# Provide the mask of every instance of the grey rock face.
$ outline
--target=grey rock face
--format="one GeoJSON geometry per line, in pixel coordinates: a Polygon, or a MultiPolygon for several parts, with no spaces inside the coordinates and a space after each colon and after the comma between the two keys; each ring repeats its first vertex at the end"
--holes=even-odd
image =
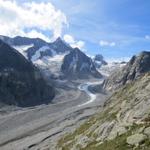
{"type": "Polygon", "coordinates": [[[73,48],[59,37],[56,39],[57,40],[52,43],[50,43],[50,47],[55,51],[58,53],[62,53],[69,52],[73,50],[73,48]]]}
{"type": "Polygon", "coordinates": [[[137,146],[143,142],[143,141],[147,139],[147,136],[142,134],[136,134],[132,135],[127,138],[127,142],[129,145],[133,145],[137,146]]]}
{"type": "Polygon", "coordinates": [[[54,89],[49,85],[45,82],[41,74],[37,68],[30,62],[23,57],[20,53],[6,44],[2,41],[0,39],[0,103],[6,104],[9,105],[15,105],[23,107],[29,106],[40,105],[38,104],[48,103],[51,101],[55,94],[54,89]]]}
{"type": "Polygon", "coordinates": [[[133,56],[131,60],[127,63],[127,65],[120,70],[117,71],[110,75],[109,79],[105,80],[104,84],[104,88],[108,89],[109,90],[113,90],[121,86],[126,84],[127,83],[136,79],[142,75],[143,74],[150,71],[150,52],[149,52],[143,51],[145,52],[141,52],[138,56],[133,56]]]}
{"type": "Polygon", "coordinates": [[[61,67],[61,70],[64,75],[70,78],[89,78],[87,77],[92,76],[100,78],[103,76],[97,71],[93,62],[92,59],[87,56],[77,48],[76,48],[67,55],[65,57],[63,61],[63,63],[61,67]]]}
{"type": "Polygon", "coordinates": [[[144,131],[145,136],[146,134],[150,139],[150,127],[147,127],[144,131]]]}
{"type": "Polygon", "coordinates": [[[97,54],[94,59],[94,61],[96,68],[99,68],[103,65],[107,65],[108,64],[104,59],[104,58],[101,54],[97,54]]]}

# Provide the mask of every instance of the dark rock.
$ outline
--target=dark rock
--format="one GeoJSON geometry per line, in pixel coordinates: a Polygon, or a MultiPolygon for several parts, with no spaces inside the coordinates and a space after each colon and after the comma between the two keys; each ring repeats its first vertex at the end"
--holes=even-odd
{"type": "Polygon", "coordinates": [[[24,107],[29,106],[33,106],[41,104],[47,104],[51,101],[55,94],[54,90],[51,85],[48,85],[43,78],[40,72],[32,63],[27,60],[17,51],[2,41],[0,39],[0,102],[4,104],[10,105],[14,105],[24,107]]]}
{"type": "Polygon", "coordinates": [[[62,53],[69,52],[73,50],[73,48],[59,37],[60,38],[55,39],[57,40],[52,43],[50,43],[50,47],[59,54],[62,53]]]}
{"type": "Polygon", "coordinates": [[[107,65],[108,64],[104,59],[104,58],[101,54],[97,54],[94,59],[94,61],[96,68],[99,68],[103,65],[107,65]]]}

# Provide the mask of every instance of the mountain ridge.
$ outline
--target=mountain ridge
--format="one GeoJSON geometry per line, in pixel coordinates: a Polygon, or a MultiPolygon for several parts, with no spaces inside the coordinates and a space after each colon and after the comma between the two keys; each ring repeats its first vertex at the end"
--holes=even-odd
{"type": "Polygon", "coordinates": [[[126,84],[127,83],[137,79],[139,77],[143,74],[150,71],[150,52],[146,51],[144,51],[139,54],[132,57],[128,63],[122,68],[117,71],[116,71],[110,75],[110,77],[104,81],[103,86],[105,89],[109,90],[113,90],[120,87],[121,86],[126,84]]]}
{"type": "Polygon", "coordinates": [[[72,51],[72,48],[64,41],[59,37],[53,42],[47,42],[39,38],[32,38],[17,36],[13,38],[8,37],[6,36],[2,36],[1,34],[0,39],[2,40],[6,43],[10,45],[12,47],[17,48],[18,52],[19,50],[20,52],[21,46],[29,46],[24,51],[25,54],[26,52],[27,59],[32,60],[32,57],[37,54],[35,53],[38,51],[40,55],[37,59],[45,56],[49,56],[51,57],[56,54],[59,54],[67,52],[72,51]],[[43,48],[44,47],[48,47],[45,50],[41,51],[39,51],[39,50],[43,48]]]}

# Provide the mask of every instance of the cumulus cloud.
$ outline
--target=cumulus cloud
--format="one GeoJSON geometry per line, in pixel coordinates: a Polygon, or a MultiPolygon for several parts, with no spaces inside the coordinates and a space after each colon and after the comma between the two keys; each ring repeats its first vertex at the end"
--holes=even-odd
{"type": "Polygon", "coordinates": [[[74,37],[68,34],[65,34],[63,38],[64,40],[74,48],[77,47],[80,49],[86,51],[84,50],[85,42],[80,40],[78,41],[74,39],[74,37]]]}
{"type": "Polygon", "coordinates": [[[145,37],[145,39],[149,40],[150,38],[149,34],[148,36],[147,34],[145,37]]]}
{"type": "Polygon", "coordinates": [[[71,44],[75,43],[75,41],[73,37],[71,35],[65,34],[63,38],[64,38],[64,39],[67,43],[71,44]]]}
{"type": "Polygon", "coordinates": [[[46,41],[50,41],[50,39],[39,31],[33,30],[29,31],[31,32],[27,32],[25,36],[32,38],[37,38],[38,37],[46,41]]]}
{"type": "Polygon", "coordinates": [[[116,46],[116,43],[115,42],[111,42],[103,40],[100,40],[99,44],[101,44],[99,45],[103,47],[107,46],[112,47],[116,46]]]}
{"type": "Polygon", "coordinates": [[[0,22],[1,26],[0,30],[0,34],[4,35],[13,36],[19,35],[24,36],[39,37],[48,40],[49,38],[45,36],[42,32],[52,32],[53,36],[53,38],[58,38],[56,37],[61,36],[63,27],[68,25],[67,19],[64,13],[57,9],[49,2],[45,3],[43,2],[39,3],[33,2],[24,3],[19,5],[16,1],[8,0],[0,0],[0,22]]]}

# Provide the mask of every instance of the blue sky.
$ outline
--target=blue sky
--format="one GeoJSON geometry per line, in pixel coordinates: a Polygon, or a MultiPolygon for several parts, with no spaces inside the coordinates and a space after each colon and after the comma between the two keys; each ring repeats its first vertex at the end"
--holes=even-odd
{"type": "MultiPolygon", "coordinates": [[[[43,2],[46,3],[51,3],[54,7],[62,12],[66,17],[67,21],[67,25],[61,26],[61,36],[68,35],[72,36],[74,40],[84,42],[84,50],[86,50],[86,54],[93,55],[100,53],[107,59],[111,59],[112,58],[116,59],[120,58],[125,59],[144,50],[150,50],[150,0],[41,0],[33,0],[34,2],[39,3],[43,2]]],[[[51,31],[47,27],[45,30],[37,28],[36,26],[36,30],[41,32],[43,34],[48,37],[53,35],[51,31]]],[[[22,5],[23,2],[32,2],[25,0],[17,0],[18,5],[22,5]]]]}
{"type": "Polygon", "coordinates": [[[140,1],[142,0],[92,0],[94,1],[88,0],[68,0],[67,5],[65,5],[65,0],[52,0],[52,2],[64,12],[68,17],[70,22],[70,26],[67,32],[68,32],[77,38],[86,41],[86,48],[89,54],[102,53],[106,57],[112,58],[125,57],[130,57],[135,54],[143,50],[150,50],[150,37],[149,39],[150,31],[150,1],[146,0],[140,1]],[[99,43],[100,40],[115,42],[115,46],[100,46],[99,43]]]}

